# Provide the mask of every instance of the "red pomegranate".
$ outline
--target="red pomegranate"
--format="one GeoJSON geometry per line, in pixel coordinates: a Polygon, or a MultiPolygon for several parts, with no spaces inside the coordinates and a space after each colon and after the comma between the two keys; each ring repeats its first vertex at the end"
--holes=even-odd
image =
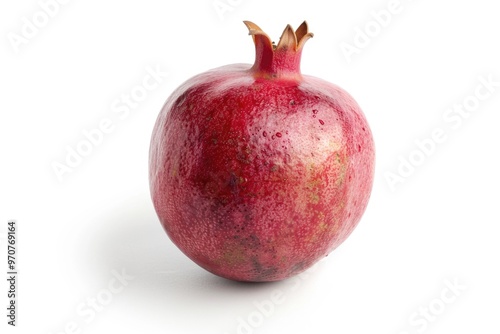
{"type": "Polygon", "coordinates": [[[312,36],[305,21],[295,32],[288,24],[277,45],[254,23],[245,22],[255,43],[256,57],[254,65],[234,64],[214,69],[191,78],[174,91],[160,112],[153,131],[150,150],[150,189],[155,209],[168,236],[194,262],[216,275],[239,281],[277,281],[302,272],[340,245],[350,234],[358,223],[367,205],[372,187],[374,168],[374,145],[370,129],[361,109],[349,94],[337,86],[315,77],[302,75],[299,68],[302,49],[306,41],[312,36]]]}

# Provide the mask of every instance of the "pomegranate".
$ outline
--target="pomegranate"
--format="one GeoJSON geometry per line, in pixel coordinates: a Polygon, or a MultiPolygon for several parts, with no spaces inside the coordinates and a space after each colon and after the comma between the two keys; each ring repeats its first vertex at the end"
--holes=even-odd
{"type": "Polygon", "coordinates": [[[235,64],[213,69],[189,79],[173,92],[164,105],[155,124],[151,140],[149,170],[151,196],[162,226],[175,245],[198,265],[219,276],[238,281],[277,281],[302,272],[340,245],[350,234],[358,223],[367,205],[372,187],[374,168],[374,144],[369,126],[361,109],[349,94],[337,86],[318,78],[300,74],[300,59],[305,42],[312,36],[305,21],[295,32],[288,24],[277,45],[254,23],[245,21],[257,49],[254,65],[235,64]]]}

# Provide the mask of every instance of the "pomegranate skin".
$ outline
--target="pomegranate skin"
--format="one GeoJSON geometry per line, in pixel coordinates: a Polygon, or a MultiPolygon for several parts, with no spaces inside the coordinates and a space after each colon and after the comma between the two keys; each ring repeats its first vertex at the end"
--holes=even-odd
{"type": "Polygon", "coordinates": [[[370,128],[359,106],[349,94],[337,86],[312,76],[276,76],[256,70],[256,65],[236,64],[214,69],[189,79],[171,95],[160,112],[153,131],[150,150],[150,186],[153,203],[163,227],[174,244],[198,265],[219,276],[238,281],[272,281],[281,280],[302,272],[340,245],[350,234],[358,223],[368,203],[373,181],[375,151],[370,128]]]}

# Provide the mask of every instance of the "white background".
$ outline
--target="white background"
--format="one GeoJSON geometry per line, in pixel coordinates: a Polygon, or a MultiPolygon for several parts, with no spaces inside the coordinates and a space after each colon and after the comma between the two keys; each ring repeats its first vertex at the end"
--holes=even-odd
{"type": "Polygon", "coordinates": [[[1,279],[1,333],[19,333],[346,333],[499,333],[500,293],[499,193],[500,55],[498,11],[491,0],[458,1],[401,0],[398,12],[380,28],[372,13],[388,8],[390,1],[307,1],[221,0],[229,6],[224,12],[216,11],[213,1],[122,1],[72,0],[62,5],[45,23],[37,0],[3,1],[0,7],[0,56],[0,205],[2,278],[6,271],[6,221],[17,219],[19,243],[18,327],[6,326],[7,284],[1,279]],[[341,247],[302,277],[271,284],[242,284],[221,279],[199,268],[175,248],[162,229],[150,201],[147,174],[149,140],[155,119],[166,98],[180,83],[199,72],[230,63],[253,63],[254,46],[242,21],[253,20],[277,41],[287,22],[296,28],[305,18],[316,36],[306,44],[301,71],[341,85],[357,99],[371,124],[377,148],[377,165],[371,202],[357,229],[341,247]],[[75,149],[85,138],[83,132],[97,128],[103,119],[111,119],[113,128],[82,162],[59,180],[52,166],[54,162],[65,163],[68,147],[75,149]],[[141,85],[150,68],[169,73],[126,115],[113,112],[112,105],[141,85]],[[422,163],[391,188],[386,179],[388,173],[398,173],[400,157],[422,163]],[[438,127],[446,137],[421,161],[415,141],[428,139],[438,127]],[[474,110],[460,124],[444,120],[447,110],[468,101],[474,110]],[[489,95],[474,106],[476,88],[481,85],[480,77],[498,82],[489,95]],[[33,22],[43,26],[16,47],[11,41],[14,35],[22,36],[25,19],[33,22]],[[359,46],[356,54],[346,58],[341,45],[359,46]],[[133,278],[120,285],[113,273],[122,272],[133,278]],[[91,317],[92,297],[105,304],[91,317]],[[358,34],[366,28],[370,29],[369,43],[358,34]],[[451,284],[460,285],[455,293],[447,288],[451,284]]]}

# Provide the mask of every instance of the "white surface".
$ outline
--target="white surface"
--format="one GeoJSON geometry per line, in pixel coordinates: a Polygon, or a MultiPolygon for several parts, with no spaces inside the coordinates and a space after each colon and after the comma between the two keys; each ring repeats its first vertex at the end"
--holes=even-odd
{"type": "MultiPolygon", "coordinates": [[[[340,49],[343,42],[353,44],[357,28],[375,27],[371,13],[392,6],[391,1],[306,1],[220,0],[233,6],[220,17],[213,6],[214,1],[69,1],[16,52],[7,35],[21,33],[24,17],[31,19],[42,9],[36,0],[1,3],[0,124],[0,209],[1,237],[5,237],[7,219],[16,219],[19,227],[19,293],[18,326],[11,329],[2,310],[1,333],[354,333],[499,333],[500,291],[499,198],[500,86],[461,124],[446,122],[442,116],[455,104],[470,101],[482,77],[500,81],[499,13],[492,1],[401,1],[399,11],[349,62],[340,49]],[[377,146],[377,171],[371,202],[358,228],[346,242],[305,277],[272,284],[238,284],[215,277],[196,266],[174,247],[161,228],[148,195],[147,160],[151,130],[162,104],[175,87],[193,75],[223,64],[253,61],[254,47],[243,23],[244,19],[256,22],[277,41],[287,22],[296,27],[306,18],[316,36],[307,43],[303,56],[302,71],[341,85],[359,101],[371,125],[377,146]],[[105,119],[111,119],[114,127],[82,162],[59,181],[51,166],[54,161],[64,162],[67,145],[73,148],[85,138],[81,131],[95,129],[105,119]],[[436,127],[447,137],[416,170],[392,191],[385,178],[386,172],[397,172],[399,155],[408,158],[417,148],[415,141],[430,137],[436,127]],[[142,84],[149,67],[169,73],[128,115],[113,112],[113,102],[142,84]],[[108,303],[92,318],[87,302],[96,296],[108,303]],[[120,285],[112,273],[124,271],[135,278],[120,285]],[[446,286],[455,283],[464,287],[454,295],[446,286]],[[426,319],[419,314],[430,307],[435,314],[426,319]],[[109,294],[109,283],[116,293],[109,294]]],[[[1,305],[6,305],[6,280],[0,280],[1,305]]],[[[5,268],[5,239],[1,240],[1,268],[5,268]]]]}

